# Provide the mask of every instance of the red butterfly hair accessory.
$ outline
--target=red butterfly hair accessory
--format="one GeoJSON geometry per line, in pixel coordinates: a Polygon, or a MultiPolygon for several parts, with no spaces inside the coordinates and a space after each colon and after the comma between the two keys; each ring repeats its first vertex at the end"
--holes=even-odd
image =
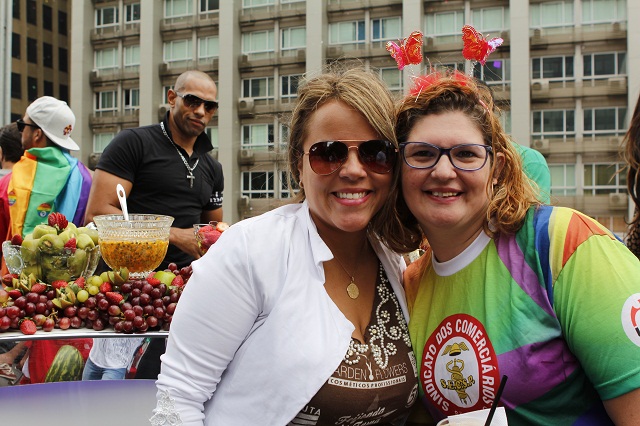
{"type": "Polygon", "coordinates": [[[465,59],[479,62],[480,64],[485,65],[488,56],[496,50],[504,41],[503,39],[498,37],[487,40],[483,35],[470,25],[465,25],[462,29],[462,37],[464,45],[462,52],[465,59]]]}
{"type": "Polygon", "coordinates": [[[469,77],[458,71],[454,71],[451,73],[446,73],[437,71],[432,73],[420,76],[414,78],[414,83],[409,92],[411,96],[418,96],[421,92],[425,91],[432,86],[439,83],[443,80],[448,79],[455,80],[458,85],[462,87],[467,86],[469,81],[469,77]]]}
{"type": "Polygon", "coordinates": [[[406,65],[412,64],[416,65],[421,63],[423,58],[422,52],[423,38],[423,34],[419,31],[414,31],[408,37],[401,41],[400,45],[399,45],[392,41],[387,42],[386,49],[396,61],[398,66],[398,70],[402,70],[406,65]]]}

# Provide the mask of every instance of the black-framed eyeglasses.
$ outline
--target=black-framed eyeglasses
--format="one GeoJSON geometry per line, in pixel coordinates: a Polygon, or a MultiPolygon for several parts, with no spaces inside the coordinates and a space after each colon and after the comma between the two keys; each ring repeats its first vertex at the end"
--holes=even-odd
{"type": "Polygon", "coordinates": [[[26,126],[32,127],[37,129],[40,128],[38,125],[25,122],[21,117],[20,119],[16,120],[16,123],[18,131],[21,133],[23,132],[26,126]]]}
{"type": "Polygon", "coordinates": [[[484,144],[463,144],[454,146],[450,148],[442,148],[432,144],[424,142],[404,142],[400,144],[400,148],[404,162],[410,167],[418,169],[428,169],[434,167],[443,155],[447,156],[453,166],[457,169],[465,171],[475,171],[483,168],[487,161],[488,156],[492,153],[492,147],[484,144]]]}
{"type": "Polygon", "coordinates": [[[319,175],[330,175],[339,169],[347,161],[349,149],[357,149],[359,159],[366,168],[375,173],[382,174],[389,173],[393,168],[395,164],[397,156],[397,150],[391,142],[383,140],[369,140],[365,141],[357,140],[344,140],[340,141],[323,141],[313,144],[308,151],[303,154],[309,156],[309,162],[312,170],[319,175]],[[363,142],[359,145],[349,146],[344,142],[363,142]]]}
{"type": "Polygon", "coordinates": [[[204,107],[207,113],[212,113],[217,110],[219,105],[217,101],[205,100],[195,95],[191,94],[181,94],[176,92],[177,95],[182,98],[185,105],[186,106],[193,109],[197,108],[204,103],[204,107]]]}

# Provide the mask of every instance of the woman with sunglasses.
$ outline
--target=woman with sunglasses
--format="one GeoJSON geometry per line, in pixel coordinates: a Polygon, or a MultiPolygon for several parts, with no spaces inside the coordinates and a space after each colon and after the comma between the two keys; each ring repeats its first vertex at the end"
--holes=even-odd
{"type": "Polygon", "coordinates": [[[508,378],[498,405],[505,406],[509,425],[640,424],[640,311],[640,263],[619,240],[600,223],[572,209],[539,204],[528,180],[524,178],[521,161],[500,124],[490,96],[469,77],[458,73],[428,75],[417,79],[413,91],[399,104],[396,129],[401,151],[401,189],[395,194],[398,218],[381,236],[399,252],[412,251],[426,238],[429,246],[425,255],[406,269],[405,286],[411,319],[409,327],[419,369],[420,397],[434,421],[452,415],[491,407],[502,380],[508,378]]]}
{"type": "Polygon", "coordinates": [[[359,69],[335,70],[310,79],[300,86],[290,125],[289,166],[294,181],[299,185],[297,202],[231,226],[201,259],[193,263],[193,273],[175,312],[158,382],[158,405],[152,420],[154,424],[167,424],[178,416],[183,424],[229,425],[348,424],[364,421],[390,425],[402,425],[417,394],[415,362],[406,326],[406,310],[401,282],[404,260],[381,245],[377,236],[385,222],[383,211],[396,176],[397,144],[394,133],[393,103],[389,91],[376,74],[359,69]]]}

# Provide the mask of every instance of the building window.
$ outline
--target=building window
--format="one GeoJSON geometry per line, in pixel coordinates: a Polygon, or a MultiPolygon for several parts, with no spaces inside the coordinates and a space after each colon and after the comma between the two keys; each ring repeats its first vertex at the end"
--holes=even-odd
{"type": "Polygon", "coordinates": [[[209,36],[207,37],[203,37],[198,39],[198,59],[217,58],[219,55],[219,36],[209,36]]]}
{"type": "Polygon", "coordinates": [[[67,35],[67,13],[63,11],[59,10],[58,13],[58,33],[62,35],[67,35]]]}
{"type": "Polygon", "coordinates": [[[129,4],[125,5],[125,23],[130,23],[139,22],[141,15],[140,3],[129,4]]]}
{"type": "Polygon", "coordinates": [[[285,75],[281,76],[281,88],[280,86],[281,91],[280,98],[293,98],[297,96],[298,85],[301,78],[302,78],[302,74],[294,74],[290,75],[285,75]]]}
{"type": "Polygon", "coordinates": [[[541,3],[530,4],[530,12],[531,28],[537,28],[574,26],[573,7],[573,0],[566,0],[562,1],[552,1],[541,3]]]}
{"type": "Polygon", "coordinates": [[[575,164],[549,164],[549,168],[551,177],[551,196],[570,196],[576,194],[576,169],[575,164]]]}
{"type": "Polygon", "coordinates": [[[455,37],[456,40],[460,38],[461,34],[461,29],[465,23],[463,11],[450,11],[446,12],[441,12],[432,14],[428,14],[425,16],[426,26],[426,30],[425,34],[435,37],[455,37]]]}
{"type": "Polygon", "coordinates": [[[187,61],[192,59],[192,51],[191,44],[192,42],[189,38],[184,40],[175,40],[164,43],[164,53],[163,55],[165,64],[166,63],[182,61],[187,61]]]}
{"type": "Polygon", "coordinates": [[[250,149],[257,148],[266,148],[270,150],[274,150],[274,126],[271,124],[254,124],[250,125],[242,125],[242,149],[246,148],[250,149]]]}
{"type": "Polygon", "coordinates": [[[459,71],[463,73],[465,72],[465,64],[464,62],[454,63],[449,63],[443,62],[445,63],[437,63],[433,64],[433,68],[438,71],[443,72],[459,71]]]}
{"type": "Polygon", "coordinates": [[[542,110],[542,111],[532,111],[533,123],[533,133],[532,137],[535,139],[559,139],[566,141],[566,137],[575,137],[575,110],[542,110]]]}
{"type": "Polygon", "coordinates": [[[243,8],[261,7],[265,6],[269,6],[274,4],[274,0],[243,0],[243,8]]]}
{"type": "Polygon", "coordinates": [[[27,12],[27,23],[35,25],[37,25],[37,4],[36,0],[27,0],[26,10],[27,12]]]}
{"type": "Polygon", "coordinates": [[[95,107],[94,112],[99,113],[106,112],[110,112],[117,111],[117,95],[116,91],[102,91],[95,94],[95,107]]]}
{"type": "Polygon", "coordinates": [[[280,123],[279,128],[279,140],[280,148],[281,150],[285,149],[288,144],[289,136],[289,128],[286,124],[282,123],[280,123]]]}
{"type": "Polygon", "coordinates": [[[609,53],[588,54],[583,56],[583,61],[584,75],[585,79],[591,79],[606,78],[614,76],[626,75],[626,52],[611,52],[609,53]]]}
{"type": "Polygon", "coordinates": [[[32,101],[36,100],[39,96],[38,95],[38,89],[37,78],[33,77],[27,77],[28,101],[32,101]]]}
{"type": "Polygon", "coordinates": [[[306,27],[293,27],[291,28],[285,28],[281,30],[281,49],[284,50],[302,48],[306,47],[306,27]]]}
{"type": "Polygon", "coordinates": [[[168,85],[170,86],[163,86],[163,91],[162,95],[163,101],[164,104],[168,104],[168,92],[169,90],[173,90],[174,86],[172,85],[168,85]]]}
{"type": "Polygon", "coordinates": [[[193,0],[165,0],[165,18],[172,18],[191,15],[193,13],[192,8],[193,0]]]}
{"type": "Polygon", "coordinates": [[[289,171],[280,171],[280,198],[293,198],[299,189],[298,183],[294,181],[289,171]]]}
{"type": "Polygon", "coordinates": [[[54,96],[54,87],[53,82],[45,80],[44,80],[43,85],[43,89],[44,91],[43,95],[46,96],[54,96]]]}
{"type": "Polygon", "coordinates": [[[487,37],[489,32],[495,32],[496,34],[502,31],[509,29],[509,9],[502,7],[490,7],[488,8],[474,9],[471,14],[473,26],[479,31],[484,33],[487,37]]]}
{"type": "Polygon", "coordinates": [[[379,71],[381,79],[382,79],[391,91],[403,91],[403,74],[401,70],[397,69],[397,67],[393,67],[391,68],[381,68],[379,71]]]}
{"type": "Polygon", "coordinates": [[[582,0],[582,24],[588,24],[618,22],[627,21],[626,10],[626,2],[631,0],[582,0]]]}
{"type": "Polygon", "coordinates": [[[242,195],[254,199],[275,198],[274,187],[274,172],[258,172],[252,171],[250,172],[242,172],[242,195]]]}
{"type": "Polygon", "coordinates": [[[242,34],[242,54],[250,54],[268,52],[274,52],[274,30],[267,30],[265,31],[258,31],[242,34]]]}
{"type": "Polygon", "coordinates": [[[218,149],[219,148],[218,135],[218,127],[216,126],[209,126],[205,128],[205,133],[209,138],[214,149],[218,149]]]}
{"type": "Polygon", "coordinates": [[[43,42],[43,65],[48,68],[53,68],[53,47],[50,43],[43,42]]]}
{"type": "Polygon", "coordinates": [[[388,17],[390,18],[372,19],[372,41],[377,42],[391,40],[397,40],[402,38],[402,21],[400,17],[388,17]]]}
{"type": "Polygon", "coordinates": [[[117,55],[117,48],[106,48],[108,49],[95,50],[95,69],[111,69],[119,67],[117,55]]]}
{"type": "Polygon", "coordinates": [[[627,107],[611,107],[609,108],[602,108],[584,109],[584,134],[585,138],[594,138],[598,136],[615,136],[622,135],[626,132],[625,119],[627,107]]]}
{"type": "Polygon", "coordinates": [[[362,19],[361,21],[350,21],[333,23],[329,24],[329,44],[365,43],[365,23],[362,19]]]}
{"type": "Polygon", "coordinates": [[[124,89],[124,110],[127,111],[135,110],[139,109],[140,105],[140,92],[138,88],[134,88],[130,89],[124,89]]]}
{"type": "Polygon", "coordinates": [[[19,0],[13,0],[12,8],[13,12],[13,18],[19,20],[21,15],[20,12],[20,7],[21,1],[19,0]]]}
{"type": "Polygon", "coordinates": [[[140,65],[140,45],[133,45],[129,46],[124,46],[124,67],[135,67],[140,65]]]}
{"type": "Polygon", "coordinates": [[[29,37],[27,39],[27,58],[28,62],[36,64],[38,63],[37,44],[37,40],[29,37]]]}
{"type": "Polygon", "coordinates": [[[496,85],[510,82],[510,64],[508,59],[503,59],[493,60],[489,59],[484,65],[477,63],[473,64],[474,68],[474,77],[475,77],[483,81],[488,85],[496,85]]]}
{"type": "Polygon", "coordinates": [[[52,29],[52,23],[53,19],[52,14],[52,9],[50,6],[43,4],[42,8],[43,16],[43,29],[51,31],[52,29]]]}
{"type": "Polygon", "coordinates": [[[12,57],[15,58],[19,59],[21,55],[21,43],[20,45],[21,38],[20,34],[14,33],[12,33],[12,57]]]}
{"type": "Polygon", "coordinates": [[[264,78],[242,79],[243,88],[242,97],[246,98],[263,99],[274,99],[274,81],[273,77],[262,77],[264,78]]]}
{"type": "Polygon", "coordinates": [[[59,99],[68,103],[69,103],[69,90],[68,85],[64,84],[60,84],[59,87],[59,99]]]}
{"type": "Polygon", "coordinates": [[[15,99],[21,99],[22,97],[21,82],[21,74],[11,72],[11,97],[15,99]]]}
{"type": "Polygon", "coordinates": [[[558,81],[566,80],[570,80],[574,78],[574,60],[572,56],[559,56],[557,57],[548,57],[532,58],[532,79],[554,79],[558,81]]]}
{"type": "Polygon", "coordinates": [[[112,7],[108,7],[96,9],[95,18],[96,16],[95,25],[96,28],[108,27],[117,25],[119,21],[118,16],[119,11],[117,5],[112,7]]]}
{"type": "Polygon", "coordinates": [[[60,47],[58,49],[58,57],[59,55],[58,63],[58,67],[59,71],[63,72],[67,72],[68,70],[68,51],[66,48],[60,47]]]}
{"type": "Polygon", "coordinates": [[[204,13],[217,12],[219,9],[219,0],[200,0],[200,13],[204,13]]]}
{"type": "Polygon", "coordinates": [[[626,192],[626,181],[625,164],[621,163],[595,163],[593,164],[584,164],[584,195],[595,195],[626,192]]]}
{"type": "Polygon", "coordinates": [[[114,137],[116,135],[113,133],[98,133],[93,135],[93,152],[98,153],[102,153],[104,150],[114,137]]]}

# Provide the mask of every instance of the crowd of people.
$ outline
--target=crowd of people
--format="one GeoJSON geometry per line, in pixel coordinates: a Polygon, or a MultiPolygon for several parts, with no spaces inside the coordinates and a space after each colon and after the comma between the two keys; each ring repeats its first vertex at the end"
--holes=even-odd
{"type": "Polygon", "coordinates": [[[395,100],[376,72],[359,68],[334,66],[301,82],[289,125],[288,166],[297,195],[290,204],[233,225],[201,259],[191,225],[222,219],[223,167],[207,153],[213,148],[204,130],[218,108],[216,83],[205,73],[187,70],[167,93],[170,109],[160,123],[121,131],[106,148],[93,173],[69,153],[79,147],[70,137],[76,119],[66,103],[46,96],[33,102],[19,121],[0,130],[2,169],[13,169],[0,179],[0,232],[4,238],[33,229],[35,209],[47,203],[53,211],[62,211],[80,227],[101,214],[121,213],[115,185],[124,186],[130,212],[173,215],[169,250],[163,264],[192,265],[193,273],[174,315],[168,338],[43,340],[0,347],[0,365],[24,366],[25,382],[39,383],[48,361],[62,343],[78,345],[86,362],[83,380],[124,379],[135,353],[142,355],[135,377],[157,380],[157,405],[150,420],[153,425],[304,424],[347,424],[432,425],[449,416],[488,408],[497,403],[505,408],[509,424],[600,424],[631,425],[640,424],[640,364],[630,361],[640,358],[640,218],[638,193],[640,158],[640,99],[633,113],[625,139],[628,190],[636,208],[624,242],[596,220],[573,209],[552,205],[550,173],[542,155],[511,140],[500,123],[500,111],[487,84],[459,72],[434,72],[415,77],[408,95],[395,100]],[[508,376],[508,382],[498,399],[497,390],[508,376]],[[45,189],[41,178],[57,182],[45,189]],[[421,253],[407,262],[406,253],[421,253]],[[169,196],[173,203],[154,202],[169,196]]]}

